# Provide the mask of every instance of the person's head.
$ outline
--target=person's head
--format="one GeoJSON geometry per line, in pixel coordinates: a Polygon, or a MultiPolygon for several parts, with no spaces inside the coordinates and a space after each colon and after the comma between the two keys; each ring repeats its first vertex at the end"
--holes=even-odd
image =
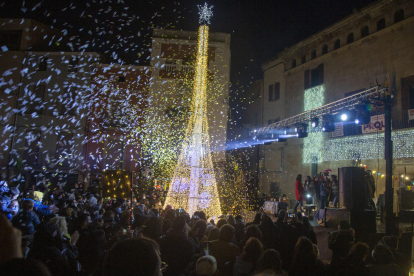
{"type": "Polygon", "coordinates": [[[142,234],[146,237],[155,240],[159,239],[162,234],[162,220],[157,217],[151,217],[147,219],[143,225],[142,234]]]}
{"type": "Polygon", "coordinates": [[[66,215],[68,216],[72,216],[73,209],[70,207],[68,207],[64,210],[66,211],[66,215]]]}
{"type": "Polygon", "coordinates": [[[168,219],[173,222],[176,217],[176,211],[174,209],[170,209],[166,212],[165,219],[168,219]]]}
{"type": "Polygon", "coordinates": [[[262,240],[262,234],[258,226],[256,225],[249,225],[246,229],[245,237],[247,238],[251,238],[253,237],[259,239],[257,240],[262,240]]]}
{"type": "Polygon", "coordinates": [[[306,176],[306,180],[307,182],[311,182],[312,180],[310,176],[306,176]]]}
{"type": "Polygon", "coordinates": [[[220,229],[219,238],[219,240],[227,242],[231,242],[234,236],[235,232],[235,228],[232,226],[228,224],[224,224],[220,229]]]}
{"type": "Polygon", "coordinates": [[[183,216],[179,216],[175,218],[172,224],[172,226],[171,228],[177,231],[184,231],[185,226],[186,222],[186,218],[183,216]]]}
{"type": "Polygon", "coordinates": [[[206,232],[207,227],[207,223],[203,220],[199,219],[201,220],[196,221],[196,222],[192,228],[192,235],[197,236],[200,240],[203,237],[206,232]]]}
{"type": "Polygon", "coordinates": [[[337,176],[335,175],[330,175],[330,179],[332,182],[336,182],[337,180],[337,176]]]}
{"type": "Polygon", "coordinates": [[[55,224],[62,235],[68,234],[67,223],[65,217],[61,216],[56,216],[58,217],[53,217],[50,221],[50,223],[55,224]]]}
{"type": "Polygon", "coordinates": [[[256,238],[251,238],[250,237],[243,248],[243,251],[241,255],[241,258],[246,261],[250,261],[254,263],[257,261],[263,252],[263,246],[261,242],[256,238]]]}
{"type": "Polygon", "coordinates": [[[211,241],[218,240],[220,232],[220,228],[216,227],[214,227],[214,228],[210,230],[208,237],[208,241],[211,241]]]}
{"type": "Polygon", "coordinates": [[[155,276],[161,275],[160,271],[161,267],[161,261],[158,246],[154,240],[143,238],[136,238],[120,242],[114,245],[108,252],[103,264],[103,275],[106,276],[142,275],[155,276]],[[144,256],[141,258],[136,256],[144,256]]]}
{"type": "Polygon", "coordinates": [[[207,255],[198,259],[196,263],[196,268],[197,276],[212,276],[216,273],[217,267],[217,263],[216,259],[212,256],[211,255],[207,255]]]}
{"type": "Polygon", "coordinates": [[[280,272],[282,269],[282,265],[280,256],[279,252],[273,249],[268,249],[261,255],[258,261],[258,272],[262,272],[267,270],[271,270],[274,272],[280,272]]]}
{"type": "Polygon", "coordinates": [[[296,178],[296,181],[302,181],[302,175],[300,174],[298,174],[296,178]]]}
{"type": "Polygon", "coordinates": [[[220,219],[219,219],[217,223],[217,227],[221,229],[222,226],[226,224],[228,224],[226,219],[222,218],[220,219]]]}
{"type": "Polygon", "coordinates": [[[27,199],[23,201],[22,205],[22,209],[25,211],[32,211],[34,207],[34,202],[31,200],[29,199],[27,199]]]}
{"type": "Polygon", "coordinates": [[[312,230],[312,226],[309,221],[309,217],[303,216],[302,219],[302,223],[305,229],[309,231],[312,230]]]}
{"type": "Polygon", "coordinates": [[[399,242],[399,238],[396,236],[385,236],[381,239],[380,244],[386,245],[389,248],[394,252],[398,249],[399,242]]]}
{"type": "Polygon", "coordinates": [[[234,228],[236,224],[236,220],[234,216],[233,215],[229,215],[227,219],[227,223],[233,226],[234,228]]]}
{"type": "Polygon", "coordinates": [[[79,230],[88,228],[91,222],[91,218],[90,218],[89,214],[84,213],[80,213],[77,218],[78,231],[79,230]]]}
{"type": "Polygon", "coordinates": [[[52,275],[46,265],[39,261],[35,259],[25,259],[15,258],[6,262],[5,262],[0,265],[0,275],[20,275],[41,276],[50,276],[52,275]]]}
{"type": "Polygon", "coordinates": [[[297,212],[296,215],[296,216],[298,220],[298,222],[302,222],[303,216],[301,212],[297,212]]]}
{"type": "Polygon", "coordinates": [[[277,224],[281,224],[284,221],[287,211],[283,209],[278,212],[278,217],[276,222],[277,224]]]}
{"type": "Polygon", "coordinates": [[[392,252],[387,246],[383,245],[376,245],[373,251],[372,252],[372,256],[376,264],[388,264],[392,263],[394,257],[392,252]]]}
{"type": "Polygon", "coordinates": [[[299,263],[306,259],[307,260],[314,261],[312,260],[316,259],[316,254],[314,250],[313,244],[308,238],[304,237],[300,237],[297,243],[296,243],[293,260],[293,263],[299,263]]]}
{"type": "Polygon", "coordinates": [[[356,259],[365,261],[369,251],[369,247],[367,244],[360,242],[358,242],[353,245],[348,254],[348,257],[351,257],[356,259]]]}
{"type": "Polygon", "coordinates": [[[170,229],[172,225],[172,221],[168,219],[164,219],[163,221],[162,228],[162,232],[165,233],[170,229]]]}

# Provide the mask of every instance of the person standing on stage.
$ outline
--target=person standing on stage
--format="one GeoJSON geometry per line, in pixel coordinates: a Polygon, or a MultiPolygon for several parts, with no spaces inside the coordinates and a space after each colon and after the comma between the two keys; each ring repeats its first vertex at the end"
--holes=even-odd
{"type": "Polygon", "coordinates": [[[339,208],[339,184],[336,175],[330,175],[331,185],[331,198],[333,202],[333,207],[336,208],[337,208],[337,203],[339,208]]]}
{"type": "Polygon", "coordinates": [[[320,208],[318,209],[324,209],[326,206],[327,208],[327,202],[329,193],[329,189],[328,184],[324,178],[322,178],[320,182],[320,208]]]}
{"type": "Polygon", "coordinates": [[[312,197],[312,202],[314,205],[315,189],[315,185],[310,176],[307,176],[304,185],[304,189],[306,196],[309,195],[312,197]]]}
{"type": "Polygon", "coordinates": [[[303,207],[303,198],[304,189],[302,183],[302,175],[300,174],[298,174],[296,178],[295,189],[296,199],[297,201],[293,209],[294,213],[296,213],[298,205],[300,205],[300,211],[303,212],[304,212],[303,207]]]}

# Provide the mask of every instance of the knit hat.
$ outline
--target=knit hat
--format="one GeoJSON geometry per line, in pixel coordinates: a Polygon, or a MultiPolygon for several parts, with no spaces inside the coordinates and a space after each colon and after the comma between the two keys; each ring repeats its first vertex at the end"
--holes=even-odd
{"type": "Polygon", "coordinates": [[[215,273],[217,269],[217,263],[216,259],[212,256],[211,255],[207,255],[202,257],[197,260],[196,267],[197,275],[206,276],[213,276],[215,273]]]}

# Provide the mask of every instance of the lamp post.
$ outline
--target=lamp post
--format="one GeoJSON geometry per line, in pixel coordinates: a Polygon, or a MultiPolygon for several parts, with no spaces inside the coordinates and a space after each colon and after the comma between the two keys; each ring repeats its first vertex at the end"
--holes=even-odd
{"type": "Polygon", "coordinates": [[[385,126],[384,140],[385,148],[386,171],[385,194],[386,221],[386,235],[392,235],[395,229],[395,224],[393,210],[393,196],[392,177],[393,155],[393,143],[391,139],[391,134],[392,130],[391,123],[391,114],[393,101],[393,97],[389,95],[385,95],[384,104],[385,126]]]}

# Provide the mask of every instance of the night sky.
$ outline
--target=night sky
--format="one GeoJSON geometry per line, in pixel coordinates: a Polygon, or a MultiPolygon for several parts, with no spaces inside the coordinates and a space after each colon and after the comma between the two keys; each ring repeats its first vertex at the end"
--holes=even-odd
{"type": "MultiPolygon", "coordinates": [[[[170,28],[194,31],[198,30],[198,13],[197,4],[204,4],[204,1],[178,1],[156,0],[151,1],[133,0],[46,0],[42,1],[32,0],[11,0],[0,2],[0,18],[30,18],[55,27],[78,37],[78,47],[88,42],[87,51],[107,52],[113,62],[144,65],[149,63],[151,28],[170,28]]],[[[261,0],[254,1],[237,0],[209,0],[208,5],[214,5],[210,31],[231,33],[231,81],[233,85],[231,89],[232,107],[238,109],[239,101],[251,82],[262,77],[261,64],[272,58],[280,51],[296,43],[351,14],[354,9],[359,9],[376,1],[370,0],[261,0]]]]}

